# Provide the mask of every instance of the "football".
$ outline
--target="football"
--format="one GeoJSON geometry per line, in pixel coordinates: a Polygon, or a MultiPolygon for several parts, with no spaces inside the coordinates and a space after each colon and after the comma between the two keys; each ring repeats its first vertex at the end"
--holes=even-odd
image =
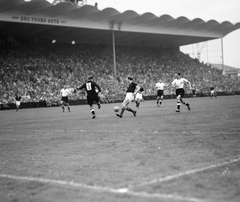
{"type": "Polygon", "coordinates": [[[117,106],[115,106],[114,109],[115,112],[118,112],[119,111],[119,107],[117,106]]]}

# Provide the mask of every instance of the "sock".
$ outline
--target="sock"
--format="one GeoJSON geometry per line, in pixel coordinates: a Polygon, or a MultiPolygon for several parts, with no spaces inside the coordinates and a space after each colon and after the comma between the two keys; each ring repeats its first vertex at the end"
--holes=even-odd
{"type": "Polygon", "coordinates": [[[184,101],[181,99],[180,98],[181,103],[185,105],[188,105],[188,103],[184,101]]]}
{"type": "Polygon", "coordinates": [[[125,110],[125,108],[122,108],[120,114],[120,116],[122,116],[125,110]]]}
{"type": "Polygon", "coordinates": [[[93,107],[91,107],[90,110],[91,114],[94,115],[95,115],[95,111],[93,107]]]}
{"type": "Polygon", "coordinates": [[[136,112],[132,109],[128,107],[127,106],[126,110],[131,112],[133,113],[136,112]]]}
{"type": "Polygon", "coordinates": [[[177,110],[180,110],[180,102],[177,102],[177,110]]]}

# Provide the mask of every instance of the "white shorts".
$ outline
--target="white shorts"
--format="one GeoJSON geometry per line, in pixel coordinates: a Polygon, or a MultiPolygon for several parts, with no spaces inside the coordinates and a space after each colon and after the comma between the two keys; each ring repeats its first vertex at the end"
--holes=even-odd
{"type": "Polygon", "coordinates": [[[142,101],[143,99],[143,95],[139,93],[138,92],[135,98],[135,100],[142,101]]]}
{"type": "Polygon", "coordinates": [[[122,104],[123,107],[127,107],[129,104],[130,103],[134,100],[134,94],[132,93],[128,93],[130,92],[126,93],[126,96],[122,104]]]}
{"type": "Polygon", "coordinates": [[[16,106],[20,106],[20,101],[16,101],[16,106]]]}
{"type": "Polygon", "coordinates": [[[211,90],[211,94],[214,94],[214,90],[211,90]]]}

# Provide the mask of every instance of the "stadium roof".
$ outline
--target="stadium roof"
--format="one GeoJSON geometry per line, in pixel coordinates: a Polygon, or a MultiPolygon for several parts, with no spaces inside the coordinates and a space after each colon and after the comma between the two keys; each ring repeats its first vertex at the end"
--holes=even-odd
{"type": "Polygon", "coordinates": [[[112,30],[114,30],[116,44],[126,45],[132,44],[155,46],[180,46],[220,38],[235,30],[240,28],[240,23],[233,24],[227,21],[220,23],[215,20],[211,20],[206,22],[199,18],[191,20],[185,17],[174,18],[169,15],[162,15],[158,17],[152,13],[145,13],[141,15],[131,10],[121,13],[113,8],[107,8],[103,10],[98,10],[95,6],[85,5],[80,7],[69,2],[64,2],[54,5],[45,0],[33,0],[29,2],[22,0],[0,0],[0,27],[2,35],[22,35],[28,37],[34,37],[65,42],[69,42],[73,40],[78,43],[87,43],[112,44],[112,30]]]}

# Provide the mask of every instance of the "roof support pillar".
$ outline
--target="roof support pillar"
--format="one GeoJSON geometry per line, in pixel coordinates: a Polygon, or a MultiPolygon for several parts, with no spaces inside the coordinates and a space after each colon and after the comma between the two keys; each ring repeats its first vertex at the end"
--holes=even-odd
{"type": "Polygon", "coordinates": [[[112,31],[112,38],[113,52],[113,59],[114,73],[115,79],[116,77],[116,73],[117,75],[116,70],[116,60],[115,45],[115,38],[114,25],[114,21],[111,21],[110,24],[110,28],[112,31]]]}
{"type": "Polygon", "coordinates": [[[223,38],[221,38],[221,44],[222,58],[221,56],[222,62],[222,68],[223,72],[222,72],[224,76],[225,74],[225,70],[224,61],[224,57],[223,44],[223,38]]]}
{"type": "Polygon", "coordinates": [[[114,70],[114,75],[116,78],[116,59],[115,46],[115,35],[114,30],[112,30],[112,34],[113,48],[113,56],[114,70]]]}

